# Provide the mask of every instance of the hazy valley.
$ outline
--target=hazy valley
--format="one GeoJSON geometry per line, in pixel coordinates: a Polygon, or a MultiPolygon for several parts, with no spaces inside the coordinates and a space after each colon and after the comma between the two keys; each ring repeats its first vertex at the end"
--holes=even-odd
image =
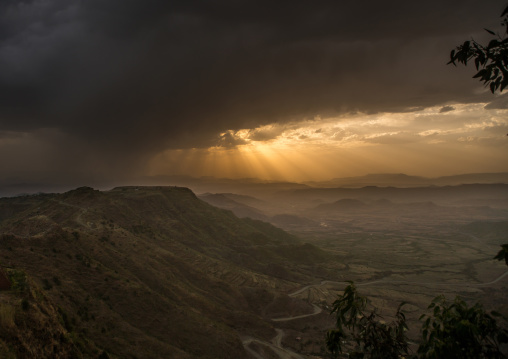
{"type": "MultiPolygon", "coordinates": [[[[507,314],[506,295],[508,277],[505,264],[492,260],[508,230],[508,184],[487,183],[438,186],[325,188],[311,185],[231,182],[205,188],[202,181],[195,181],[194,193],[182,187],[120,187],[105,192],[82,187],[62,194],[39,194],[0,199],[0,264],[14,280],[11,291],[0,291],[1,318],[0,354],[6,357],[78,357],[95,358],[104,353],[113,358],[325,358],[326,354],[324,335],[334,325],[328,309],[348,280],[353,280],[389,320],[400,302],[405,301],[408,319],[415,324],[433,298],[440,293],[452,298],[457,294],[471,302],[480,301],[488,308],[507,314]]],[[[409,335],[416,341],[419,333],[414,330],[409,335]]]]}
{"type": "MultiPolygon", "coordinates": [[[[389,320],[400,302],[407,302],[406,309],[412,328],[419,328],[418,319],[435,296],[443,294],[450,298],[459,295],[471,302],[479,301],[489,308],[508,314],[506,291],[508,286],[508,273],[505,265],[492,259],[506,239],[508,224],[508,186],[503,184],[467,184],[446,187],[434,186],[405,188],[372,186],[359,188],[312,188],[281,191],[260,200],[233,194],[205,194],[199,197],[217,206],[229,209],[240,216],[248,214],[276,225],[326,251],[339,256],[341,267],[332,281],[323,279],[296,296],[313,303],[318,303],[326,309],[345,286],[345,281],[353,280],[389,320]]],[[[293,340],[302,334],[288,325],[294,331],[282,342],[296,350],[301,344],[293,340]]],[[[419,331],[414,329],[410,334],[414,339],[418,339],[419,331]]],[[[308,350],[318,352],[316,341],[308,350]]],[[[307,318],[301,325],[308,325],[313,319],[307,318]]]]}
{"type": "Polygon", "coordinates": [[[0,347],[0,359],[150,359],[169,358],[238,359],[423,358],[470,359],[508,357],[508,79],[508,5],[492,1],[227,1],[124,1],[0,0],[0,347]],[[422,323],[432,299],[441,294],[432,311],[422,323]],[[404,302],[405,316],[396,310],[404,302]]]}

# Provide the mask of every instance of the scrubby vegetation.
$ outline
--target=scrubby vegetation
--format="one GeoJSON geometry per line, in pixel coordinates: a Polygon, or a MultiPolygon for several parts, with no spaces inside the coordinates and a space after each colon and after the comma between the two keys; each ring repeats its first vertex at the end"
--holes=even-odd
{"type": "MultiPolygon", "coordinates": [[[[314,246],[302,244],[297,238],[267,223],[238,218],[228,211],[218,209],[201,201],[188,189],[169,187],[149,188],[120,188],[105,192],[82,188],[61,194],[3,199],[4,208],[15,203],[20,212],[12,211],[0,221],[0,262],[8,271],[12,285],[11,290],[2,294],[0,313],[4,332],[0,333],[0,348],[7,347],[3,354],[23,357],[25,351],[40,352],[40,357],[52,357],[46,353],[57,342],[65,342],[61,357],[112,358],[118,357],[213,358],[241,358],[247,356],[239,334],[270,340],[276,333],[262,313],[276,296],[295,287],[295,283],[311,280],[311,268],[299,267],[301,258],[308,254],[324,263],[336,264],[335,257],[314,246]],[[42,342],[26,343],[25,337],[48,337],[48,348],[42,342]],[[263,295],[268,298],[259,309],[256,304],[263,295]],[[43,322],[48,331],[42,334],[43,322]]],[[[305,312],[310,305],[289,297],[286,307],[305,312]]]]}
{"type": "Polygon", "coordinates": [[[449,301],[442,295],[435,298],[428,307],[430,313],[421,315],[422,324],[420,342],[411,344],[406,334],[408,329],[403,308],[405,303],[400,304],[391,322],[386,323],[374,307],[368,308],[369,300],[358,293],[356,286],[352,281],[333,304],[332,311],[336,319],[336,328],[329,331],[326,338],[327,347],[334,357],[394,359],[404,358],[445,359],[453,359],[506,358],[506,347],[502,349],[508,342],[507,321],[500,313],[493,311],[487,312],[479,302],[469,306],[463,299],[457,296],[453,301],[449,301]],[[416,350],[411,350],[412,345],[416,350]]]}

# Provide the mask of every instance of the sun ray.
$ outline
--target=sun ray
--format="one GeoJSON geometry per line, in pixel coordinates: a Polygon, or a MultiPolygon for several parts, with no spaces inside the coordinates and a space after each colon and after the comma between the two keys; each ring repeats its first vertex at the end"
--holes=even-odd
{"type": "Polygon", "coordinates": [[[443,113],[440,106],[404,113],[353,114],[334,118],[319,118],[291,123],[266,125],[251,129],[228,130],[223,133],[224,141],[220,146],[198,149],[180,149],[168,150],[156,155],[149,163],[150,174],[188,174],[196,176],[208,176],[238,178],[253,177],[271,180],[289,180],[293,181],[322,180],[328,178],[392,172],[427,176],[469,172],[473,169],[494,172],[505,171],[504,163],[508,161],[507,141],[503,136],[508,130],[507,110],[500,109],[486,110],[484,104],[455,104],[443,113]]]}

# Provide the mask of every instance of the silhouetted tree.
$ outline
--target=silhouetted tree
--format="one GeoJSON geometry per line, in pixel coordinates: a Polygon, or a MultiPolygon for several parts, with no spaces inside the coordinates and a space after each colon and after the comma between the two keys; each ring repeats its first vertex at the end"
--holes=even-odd
{"type": "MultiPolygon", "coordinates": [[[[456,61],[465,65],[474,59],[475,66],[478,71],[472,78],[479,78],[485,85],[489,87],[492,93],[498,90],[501,92],[508,86],[508,5],[501,14],[502,19],[501,23],[504,27],[502,33],[495,33],[493,30],[485,29],[493,37],[486,46],[481,44],[474,40],[466,41],[455,49],[451,51],[449,64],[456,65],[456,61]]],[[[504,260],[508,266],[508,244],[504,244],[499,252],[494,259],[504,260]]]]}
{"type": "Polygon", "coordinates": [[[427,359],[438,359],[442,358],[455,359],[506,358],[500,349],[501,344],[508,343],[508,331],[498,326],[495,317],[502,317],[499,313],[492,311],[489,315],[479,302],[470,307],[458,297],[450,304],[442,295],[435,298],[427,309],[432,309],[432,315],[422,315],[419,319],[424,321],[422,329],[422,338],[418,350],[419,357],[427,359]]]}
{"type": "Polygon", "coordinates": [[[405,316],[401,309],[404,304],[399,305],[396,314],[396,320],[390,323],[385,323],[380,320],[375,308],[369,313],[365,311],[368,304],[367,298],[359,295],[353,281],[344,291],[333,304],[332,311],[336,318],[336,328],[329,331],[326,338],[327,347],[334,357],[344,357],[360,359],[397,359],[401,358],[450,359],[471,359],[506,358],[499,347],[504,344],[508,343],[508,331],[499,326],[495,318],[502,316],[496,312],[487,313],[481,304],[477,303],[470,307],[458,296],[451,304],[442,296],[436,297],[429,306],[430,315],[423,314],[420,319],[423,323],[421,330],[422,337],[416,354],[410,354],[408,340],[405,333],[407,329],[405,316]]]}
{"type": "Polygon", "coordinates": [[[477,72],[472,78],[477,78],[490,88],[492,93],[498,90],[501,92],[508,84],[508,5],[504,10],[501,15],[502,20],[501,24],[505,27],[500,34],[488,29],[484,30],[494,37],[489,41],[487,45],[482,45],[473,39],[466,41],[455,49],[451,51],[449,64],[456,65],[457,62],[466,65],[473,59],[477,72]]]}
{"type": "Polygon", "coordinates": [[[328,349],[334,356],[345,355],[351,358],[376,358],[397,359],[409,355],[408,341],[405,333],[407,329],[405,316],[401,309],[405,303],[400,304],[396,313],[396,320],[390,323],[386,323],[379,319],[376,308],[366,313],[368,299],[358,294],[354,283],[352,283],[346,287],[343,294],[333,303],[332,310],[336,318],[336,328],[328,332],[326,340],[328,349]]]}
{"type": "MultiPolygon", "coordinates": [[[[331,313],[336,316],[336,327],[328,332],[326,338],[327,347],[334,357],[345,357],[361,359],[370,358],[399,358],[452,359],[505,358],[499,347],[508,343],[508,331],[498,325],[495,317],[503,317],[495,311],[487,313],[481,304],[477,303],[470,307],[457,296],[453,302],[447,302],[444,296],[437,296],[429,306],[430,315],[423,314],[420,318],[423,323],[421,330],[422,337],[416,354],[409,354],[408,340],[405,334],[407,328],[405,316],[401,309],[404,303],[398,306],[395,321],[387,324],[380,320],[375,308],[366,313],[368,299],[358,294],[355,284],[351,282],[333,304],[331,313]]],[[[479,78],[494,94],[498,89],[501,93],[508,85],[508,5],[501,14],[502,24],[505,28],[501,34],[485,28],[493,37],[486,46],[474,40],[468,40],[451,51],[449,64],[461,63],[467,66],[473,59],[477,72],[472,78],[479,78]]],[[[494,259],[508,263],[508,244],[504,244],[494,259]]]]}
{"type": "Polygon", "coordinates": [[[508,266],[508,244],[505,244],[501,245],[501,249],[502,248],[494,258],[500,261],[504,260],[507,266],[508,266]]]}

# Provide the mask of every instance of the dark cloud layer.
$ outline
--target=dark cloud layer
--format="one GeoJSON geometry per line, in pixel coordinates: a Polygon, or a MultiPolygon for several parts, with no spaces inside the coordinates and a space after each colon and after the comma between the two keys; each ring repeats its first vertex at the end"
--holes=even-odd
{"type": "Polygon", "coordinates": [[[448,105],[447,106],[443,106],[440,110],[439,112],[442,113],[453,111],[455,110],[455,107],[448,105]]]}
{"type": "Polygon", "coordinates": [[[503,95],[495,98],[495,99],[485,106],[485,109],[508,109],[508,99],[507,95],[503,95]]]}
{"type": "Polygon", "coordinates": [[[0,132],[34,133],[46,129],[57,131],[72,153],[86,152],[89,157],[99,156],[107,162],[131,162],[167,148],[205,147],[216,144],[220,133],[230,129],[253,128],[263,124],[338,114],[350,111],[405,111],[409,108],[443,104],[452,101],[465,102],[478,101],[480,95],[474,94],[479,85],[470,79],[471,69],[446,67],[448,52],[460,42],[473,36],[480,37],[484,27],[496,27],[504,2],[500,1],[353,1],[250,1],[76,0],[37,0],[25,1],[3,0],[0,5],[0,132]]]}

